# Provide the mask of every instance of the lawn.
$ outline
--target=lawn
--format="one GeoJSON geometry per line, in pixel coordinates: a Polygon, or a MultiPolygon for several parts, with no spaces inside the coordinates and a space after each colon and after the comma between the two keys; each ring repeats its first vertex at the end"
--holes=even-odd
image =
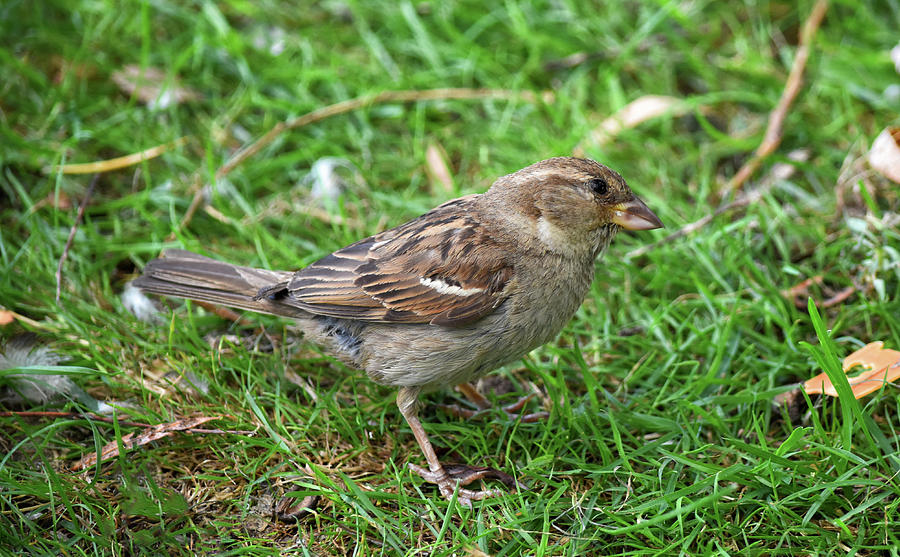
{"type": "Polygon", "coordinates": [[[875,340],[900,351],[900,188],[869,166],[866,153],[882,129],[899,123],[900,79],[889,54],[899,39],[900,3],[886,2],[538,2],[279,2],[8,0],[0,8],[0,355],[0,554],[69,555],[648,555],[899,554],[900,539],[900,399],[893,383],[863,398],[805,396],[797,384],[826,370],[837,378],[843,357],[875,340]],[[426,395],[420,415],[442,461],[491,467],[515,476],[526,487],[463,509],[406,469],[425,460],[394,402],[395,393],[327,356],[282,319],[161,298],[138,318],[126,285],[165,248],[182,248],[243,265],[296,270],[351,242],[404,222],[453,197],[485,191],[496,178],[544,158],[575,153],[598,160],[619,171],[668,228],[620,235],[600,261],[590,294],[558,338],[480,383],[498,409],[467,421],[439,407],[465,401],[454,389],[426,395]],[[217,419],[128,448],[129,435],[201,417],[217,419]],[[543,421],[508,420],[498,408],[533,393],[525,412],[549,411],[543,421]],[[292,521],[275,520],[272,510],[287,494],[313,507],[292,521]],[[612,127],[606,120],[635,105],[643,121],[612,127]],[[74,465],[110,442],[120,450],[98,464],[74,465]],[[43,388],[44,397],[21,398],[29,381],[43,388]]]}

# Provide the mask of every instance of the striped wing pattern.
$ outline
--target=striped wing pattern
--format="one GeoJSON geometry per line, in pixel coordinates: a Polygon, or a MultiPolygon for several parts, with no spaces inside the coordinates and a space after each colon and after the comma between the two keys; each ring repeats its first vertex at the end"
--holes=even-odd
{"type": "Polygon", "coordinates": [[[284,302],[320,315],[377,322],[406,323],[428,323],[453,326],[460,326],[476,320],[493,310],[505,299],[504,289],[514,275],[504,253],[469,213],[473,195],[445,203],[426,214],[401,226],[362,240],[335,252],[297,272],[287,284],[284,302]]]}

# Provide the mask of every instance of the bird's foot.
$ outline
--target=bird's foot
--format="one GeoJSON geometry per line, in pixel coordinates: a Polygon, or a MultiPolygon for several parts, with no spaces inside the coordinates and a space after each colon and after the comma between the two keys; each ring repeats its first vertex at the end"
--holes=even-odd
{"type": "MultiPolygon", "coordinates": [[[[494,407],[489,400],[469,386],[473,391],[469,391],[459,386],[463,394],[479,409],[475,410],[468,409],[455,404],[449,405],[439,405],[440,408],[458,417],[469,419],[483,414],[494,407]],[[471,395],[474,391],[475,395],[471,395]]],[[[531,423],[540,421],[549,417],[549,413],[545,411],[525,414],[520,413],[522,409],[534,396],[534,394],[529,394],[519,399],[513,403],[500,408],[507,416],[510,421],[520,420],[524,423],[531,423]]]]}
{"type": "Polygon", "coordinates": [[[441,493],[446,499],[451,500],[455,493],[458,501],[463,507],[472,508],[472,502],[482,500],[486,498],[499,496],[504,494],[504,490],[499,489],[491,490],[472,490],[461,487],[478,480],[487,479],[495,479],[500,481],[510,488],[518,487],[521,491],[527,489],[524,485],[517,481],[511,476],[493,468],[462,465],[453,465],[443,466],[436,470],[431,470],[409,463],[408,465],[411,470],[421,476],[425,481],[438,485],[441,493]]]}
{"type": "Polygon", "coordinates": [[[449,500],[456,498],[463,507],[472,507],[472,502],[503,494],[502,490],[471,490],[461,487],[476,480],[488,478],[498,479],[511,488],[527,489],[510,476],[502,472],[490,468],[459,465],[444,467],[439,460],[429,439],[415,411],[415,398],[420,388],[402,387],[398,393],[398,407],[409,425],[428,463],[428,470],[410,463],[409,468],[427,481],[438,485],[442,495],[449,500]]]}

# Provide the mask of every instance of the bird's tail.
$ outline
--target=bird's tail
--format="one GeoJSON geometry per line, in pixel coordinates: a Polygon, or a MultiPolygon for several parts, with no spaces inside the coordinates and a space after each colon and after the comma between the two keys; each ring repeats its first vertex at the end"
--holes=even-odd
{"type": "Polygon", "coordinates": [[[270,296],[259,296],[261,292],[278,290],[277,285],[286,285],[293,273],[285,271],[274,271],[233,265],[183,250],[166,250],[159,259],[151,260],[145,267],[142,275],[133,282],[134,286],[151,293],[214,303],[257,312],[296,317],[305,312],[295,307],[282,303],[270,296]]]}

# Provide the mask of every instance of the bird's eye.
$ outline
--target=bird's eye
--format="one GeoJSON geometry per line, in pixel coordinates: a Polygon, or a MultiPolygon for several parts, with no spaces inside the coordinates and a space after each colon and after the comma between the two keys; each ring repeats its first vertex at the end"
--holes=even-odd
{"type": "Polygon", "coordinates": [[[588,184],[592,191],[598,195],[603,195],[607,194],[609,190],[609,186],[607,181],[603,178],[594,178],[589,181],[588,184]]]}

